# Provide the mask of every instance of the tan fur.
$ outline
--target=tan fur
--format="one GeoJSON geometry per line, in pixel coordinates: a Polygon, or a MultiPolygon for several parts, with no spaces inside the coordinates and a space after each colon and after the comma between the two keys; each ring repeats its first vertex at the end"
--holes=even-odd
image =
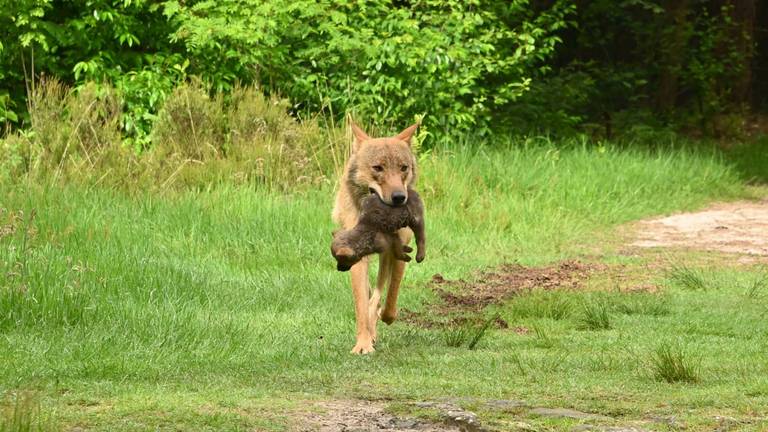
{"type": "MultiPolygon", "coordinates": [[[[360,202],[371,191],[375,191],[386,204],[393,204],[393,195],[404,194],[407,202],[408,187],[413,185],[417,176],[416,161],[409,144],[419,124],[412,125],[394,137],[378,138],[371,138],[355,124],[351,123],[353,135],[352,151],[339,185],[335,206],[332,215],[334,221],[345,229],[352,229],[357,223],[360,212],[360,202]]],[[[405,269],[405,263],[395,259],[391,251],[379,255],[380,265],[375,289],[371,293],[368,278],[368,259],[364,259],[351,267],[351,281],[355,306],[357,338],[351,353],[364,354],[374,351],[373,344],[376,338],[376,324],[379,317],[387,324],[391,324],[397,316],[396,304],[399,288],[405,269]],[[388,285],[386,302],[383,309],[379,309],[382,291],[388,285]]],[[[406,228],[397,232],[404,244],[408,244],[412,236],[411,230],[406,228]]]]}

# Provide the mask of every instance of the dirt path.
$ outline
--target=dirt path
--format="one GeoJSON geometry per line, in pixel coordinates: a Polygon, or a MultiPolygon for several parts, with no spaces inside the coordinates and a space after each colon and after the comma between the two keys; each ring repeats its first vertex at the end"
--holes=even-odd
{"type": "Polygon", "coordinates": [[[463,411],[455,416],[463,419],[462,415],[466,416],[471,415],[469,422],[439,422],[432,422],[412,417],[398,417],[386,411],[386,403],[378,401],[354,400],[332,400],[315,404],[313,412],[305,413],[295,427],[290,430],[294,432],[372,432],[379,431],[402,432],[459,432],[465,430],[474,430],[472,421],[476,422],[476,417],[471,413],[463,411]]]}
{"type": "Polygon", "coordinates": [[[720,203],[698,212],[677,214],[664,217],[637,222],[637,239],[631,245],[645,248],[662,247],[670,247],[753,255],[768,256],[768,199],[757,202],[748,202],[720,203]]]}

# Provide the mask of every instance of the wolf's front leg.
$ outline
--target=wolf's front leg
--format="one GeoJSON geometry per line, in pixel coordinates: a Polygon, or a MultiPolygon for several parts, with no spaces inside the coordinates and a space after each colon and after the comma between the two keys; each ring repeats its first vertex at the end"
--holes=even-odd
{"type": "Polygon", "coordinates": [[[366,257],[351,267],[351,281],[355,306],[356,326],[356,344],[350,352],[354,354],[367,354],[374,351],[373,343],[373,339],[369,329],[369,310],[368,312],[369,296],[368,263],[368,258],[366,257]]]}

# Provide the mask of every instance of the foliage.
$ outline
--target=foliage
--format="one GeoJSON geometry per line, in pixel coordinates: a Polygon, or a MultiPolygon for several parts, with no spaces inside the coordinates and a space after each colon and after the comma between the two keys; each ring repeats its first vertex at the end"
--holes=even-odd
{"type": "MultiPolygon", "coordinates": [[[[131,72],[138,73],[146,68],[157,71],[157,55],[164,59],[173,52],[167,36],[171,31],[169,22],[160,12],[158,3],[146,0],[78,0],[64,3],[51,0],[3,0],[0,4],[0,38],[3,44],[0,50],[0,84],[9,91],[5,103],[0,92],[0,117],[16,122],[26,119],[24,107],[25,94],[41,74],[51,75],[69,83],[89,80],[114,82],[127,79],[122,76],[131,72]]],[[[135,134],[132,119],[123,119],[124,127],[129,133],[135,134]]],[[[169,72],[168,77],[173,78],[174,74],[169,72]]]]}
{"type": "Polygon", "coordinates": [[[556,52],[551,73],[533,75],[532,91],[523,96],[509,117],[513,128],[527,132],[549,131],[567,133],[580,129],[594,134],[596,128],[600,138],[627,131],[627,127],[650,120],[649,125],[659,128],[658,119],[713,135],[723,135],[733,131],[719,126],[717,116],[727,112],[740,111],[749,101],[737,87],[749,84],[750,60],[754,54],[754,42],[746,24],[737,20],[736,1],[711,2],[700,0],[685,2],[664,2],[653,0],[593,0],[580,3],[573,18],[576,25],[562,34],[564,42],[556,52]],[[651,111],[656,119],[640,115],[627,124],[617,120],[629,112],[634,113],[651,111]]]}
{"type": "Polygon", "coordinates": [[[749,12],[750,1],[707,1],[663,2],[659,0],[515,1],[483,0],[296,0],[73,0],[0,0],[0,122],[18,130],[30,126],[28,96],[41,77],[52,76],[78,89],[91,81],[112,87],[122,102],[120,124],[123,142],[138,153],[151,147],[153,130],[164,101],[180,86],[199,77],[212,91],[211,97],[227,99],[239,83],[288,100],[287,108],[294,116],[311,117],[321,112],[336,122],[349,112],[383,129],[395,129],[420,114],[436,139],[469,131],[479,134],[532,133],[585,134],[598,140],[626,133],[634,125],[685,130],[719,136],[737,134],[743,127],[737,115],[752,101],[764,100],[766,96],[749,93],[768,57],[761,35],[767,11],[749,12]]]}
{"type": "Polygon", "coordinates": [[[237,78],[260,82],[270,92],[285,93],[296,105],[295,109],[342,111],[352,109],[377,123],[404,122],[415,114],[428,113],[431,120],[442,128],[486,129],[492,120],[493,112],[515,100],[529,85],[531,71],[542,67],[560,40],[555,33],[566,25],[566,18],[573,9],[569,2],[557,1],[554,6],[535,14],[527,1],[499,2],[495,1],[421,0],[407,2],[381,1],[277,0],[266,2],[258,0],[227,0],[216,2],[202,2],[187,6],[173,1],[166,3],[165,10],[179,24],[173,40],[184,42],[193,61],[192,66],[218,89],[227,89],[237,78]]]}
{"type": "Polygon", "coordinates": [[[12,94],[0,93],[0,120],[17,121],[25,88],[18,85],[40,73],[51,74],[67,82],[81,83],[90,80],[111,83],[124,97],[122,125],[127,140],[138,150],[145,148],[161,103],[190,73],[201,76],[216,92],[230,92],[238,82],[259,84],[270,94],[284,93],[293,102],[295,111],[328,111],[339,114],[352,109],[376,123],[402,122],[416,114],[428,113],[430,121],[442,129],[450,127],[487,129],[494,111],[511,103],[527,89],[532,71],[543,68],[560,40],[556,32],[566,26],[566,18],[573,10],[571,3],[559,0],[550,8],[535,12],[527,0],[508,2],[481,0],[467,2],[455,0],[382,1],[278,0],[175,1],[153,2],[145,0],[80,0],[63,5],[50,0],[26,0],[0,11],[0,23],[6,24],[3,39],[9,41],[0,54],[2,69],[10,72],[0,80],[12,87],[12,94]],[[18,59],[30,68],[25,75],[18,59]]]}

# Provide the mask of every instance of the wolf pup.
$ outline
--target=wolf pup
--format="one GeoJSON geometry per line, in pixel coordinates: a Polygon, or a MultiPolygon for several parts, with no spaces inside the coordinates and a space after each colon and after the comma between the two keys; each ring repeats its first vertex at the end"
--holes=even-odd
{"type": "MultiPolygon", "coordinates": [[[[339,183],[332,219],[343,229],[350,230],[356,226],[361,215],[363,201],[373,192],[387,205],[395,207],[405,205],[409,199],[408,188],[415,184],[417,173],[416,159],[411,149],[412,138],[418,127],[418,123],[410,126],[395,136],[372,138],[351,121],[353,138],[350,155],[339,183]]],[[[377,338],[377,323],[379,319],[390,325],[397,318],[397,300],[406,262],[396,259],[391,249],[379,254],[378,275],[375,286],[371,291],[369,283],[368,264],[370,257],[363,258],[351,267],[350,272],[356,322],[356,342],[351,352],[355,354],[366,354],[374,351],[374,342],[377,338]],[[379,309],[382,293],[386,288],[386,302],[379,309]]],[[[413,234],[409,228],[401,228],[396,232],[403,244],[408,244],[413,234]]]]}
{"type": "Polygon", "coordinates": [[[405,205],[397,207],[387,206],[374,192],[362,201],[362,211],[357,225],[352,230],[340,230],[334,233],[334,238],[331,248],[332,254],[337,261],[337,270],[342,271],[347,271],[365,256],[375,253],[382,253],[390,249],[395,259],[407,262],[412,259],[407,254],[413,249],[405,245],[395,233],[398,229],[409,227],[413,232],[416,240],[417,248],[416,262],[422,262],[425,256],[425,240],[424,209],[423,204],[417,192],[409,188],[408,193],[409,199],[405,205]]]}

